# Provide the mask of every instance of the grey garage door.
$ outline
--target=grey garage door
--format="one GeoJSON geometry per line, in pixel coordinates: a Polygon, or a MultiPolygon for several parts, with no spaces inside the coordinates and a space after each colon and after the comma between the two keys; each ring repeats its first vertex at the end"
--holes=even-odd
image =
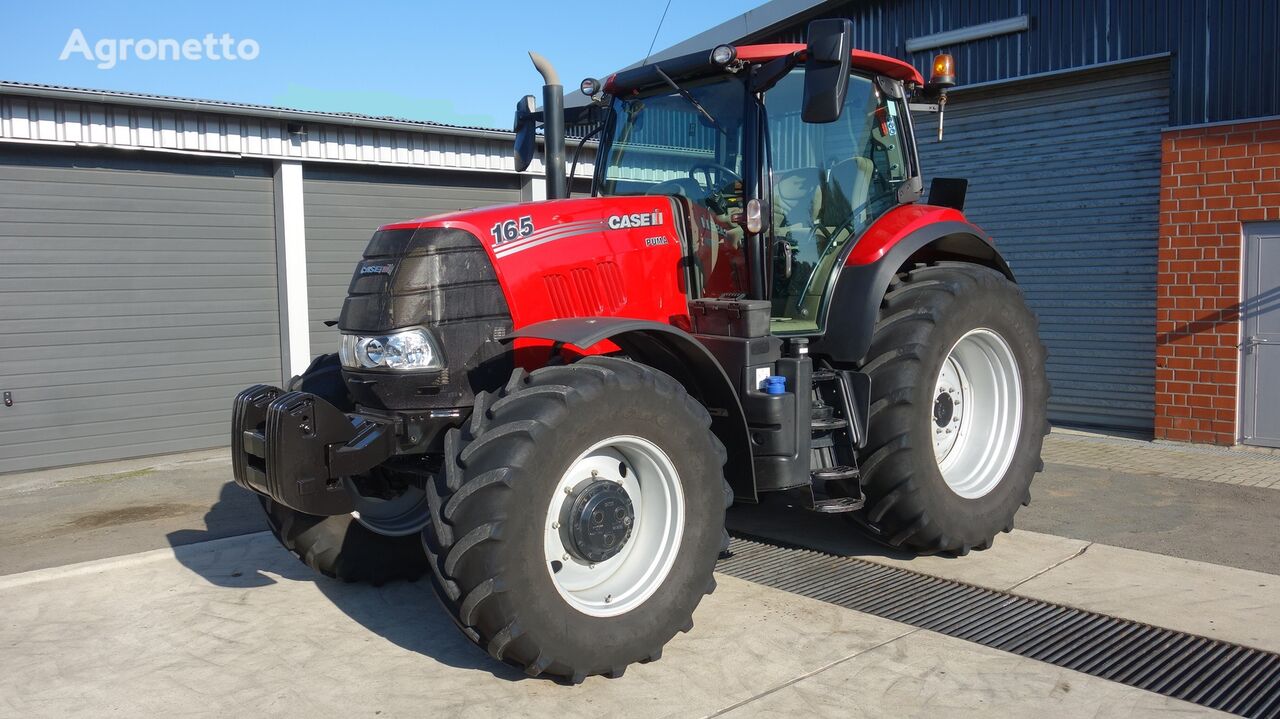
{"type": "Polygon", "coordinates": [[[1156,277],[1161,131],[1168,119],[1168,76],[1163,63],[1146,63],[954,92],[945,115],[945,140],[936,142],[936,115],[917,115],[919,149],[925,177],[968,177],[967,215],[995,238],[1041,320],[1041,335],[1049,351],[1047,370],[1052,386],[1049,418],[1058,423],[1151,431],[1153,423],[1156,277]]]}
{"type": "Polygon", "coordinates": [[[519,178],[514,175],[484,175],[472,173],[430,173],[418,171],[387,171],[356,173],[341,169],[306,166],[304,170],[304,195],[311,352],[313,356],[338,350],[338,332],[322,323],[338,317],[354,269],[375,229],[382,224],[462,209],[520,201],[519,178]]]}
{"type": "Polygon", "coordinates": [[[218,446],[227,442],[231,401],[238,390],[256,382],[279,382],[281,370],[276,281],[272,181],[265,166],[170,160],[143,160],[50,151],[0,152],[0,390],[11,392],[12,407],[0,406],[0,472],[12,471],[218,446]]]}

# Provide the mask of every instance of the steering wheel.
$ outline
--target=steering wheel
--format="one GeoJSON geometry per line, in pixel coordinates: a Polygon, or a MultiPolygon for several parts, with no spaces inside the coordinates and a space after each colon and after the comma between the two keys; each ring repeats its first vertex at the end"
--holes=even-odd
{"type": "Polygon", "coordinates": [[[728,183],[722,181],[727,178],[735,182],[741,182],[742,178],[739,174],[727,166],[713,162],[699,162],[691,166],[688,171],[689,177],[698,182],[709,193],[719,193],[728,183]],[[703,179],[697,178],[700,172],[703,179]]]}
{"type": "Polygon", "coordinates": [[[724,190],[733,184],[742,182],[741,176],[731,168],[715,162],[701,162],[691,165],[688,171],[689,177],[700,185],[705,193],[708,206],[722,213],[728,210],[724,195],[724,190]],[[697,176],[702,174],[702,180],[697,176]]]}

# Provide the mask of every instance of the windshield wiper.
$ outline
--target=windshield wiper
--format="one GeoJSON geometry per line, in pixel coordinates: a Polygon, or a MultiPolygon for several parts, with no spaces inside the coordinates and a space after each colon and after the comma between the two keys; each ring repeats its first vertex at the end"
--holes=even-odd
{"type": "Polygon", "coordinates": [[[730,135],[711,114],[686,90],[681,87],[673,80],[658,66],[654,64],[653,68],[664,81],[684,99],[688,102],[713,125],[716,129],[727,137],[730,135]]]}

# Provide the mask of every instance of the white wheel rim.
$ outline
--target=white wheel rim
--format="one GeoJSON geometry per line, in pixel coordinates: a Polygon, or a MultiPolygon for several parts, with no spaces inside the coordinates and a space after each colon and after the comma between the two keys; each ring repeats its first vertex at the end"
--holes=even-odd
{"type": "Polygon", "coordinates": [[[430,516],[425,488],[411,484],[399,495],[390,499],[382,499],[360,495],[349,483],[348,490],[354,495],[357,509],[350,514],[358,522],[375,533],[387,536],[407,536],[421,532],[429,522],[430,516]]]}
{"type": "Polygon", "coordinates": [[[679,476],[669,457],[656,445],[643,438],[628,435],[612,437],[597,443],[578,456],[559,480],[548,503],[544,526],[544,562],[558,592],[570,606],[585,614],[600,617],[618,616],[633,610],[648,600],[665,580],[679,552],[684,526],[684,497],[679,476]],[[575,493],[600,480],[619,483],[631,501],[634,518],[630,536],[615,556],[594,564],[579,558],[573,550],[568,513],[575,501],[575,493]]]}
{"type": "Polygon", "coordinates": [[[940,471],[949,488],[961,497],[975,499],[986,495],[999,485],[1012,461],[1020,436],[1022,405],[1022,386],[1017,361],[1007,342],[997,332],[980,327],[964,335],[951,349],[941,368],[935,385],[930,423],[934,452],[940,471]]]}

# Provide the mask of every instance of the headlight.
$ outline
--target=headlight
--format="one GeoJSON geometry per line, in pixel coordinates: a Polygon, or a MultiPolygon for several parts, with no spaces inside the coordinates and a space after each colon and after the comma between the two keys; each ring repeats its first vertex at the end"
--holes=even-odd
{"type": "Polygon", "coordinates": [[[438,369],[443,367],[440,354],[430,333],[426,329],[416,328],[385,335],[368,336],[343,334],[339,358],[343,366],[355,369],[371,369],[382,368],[396,370],[438,369]]]}

